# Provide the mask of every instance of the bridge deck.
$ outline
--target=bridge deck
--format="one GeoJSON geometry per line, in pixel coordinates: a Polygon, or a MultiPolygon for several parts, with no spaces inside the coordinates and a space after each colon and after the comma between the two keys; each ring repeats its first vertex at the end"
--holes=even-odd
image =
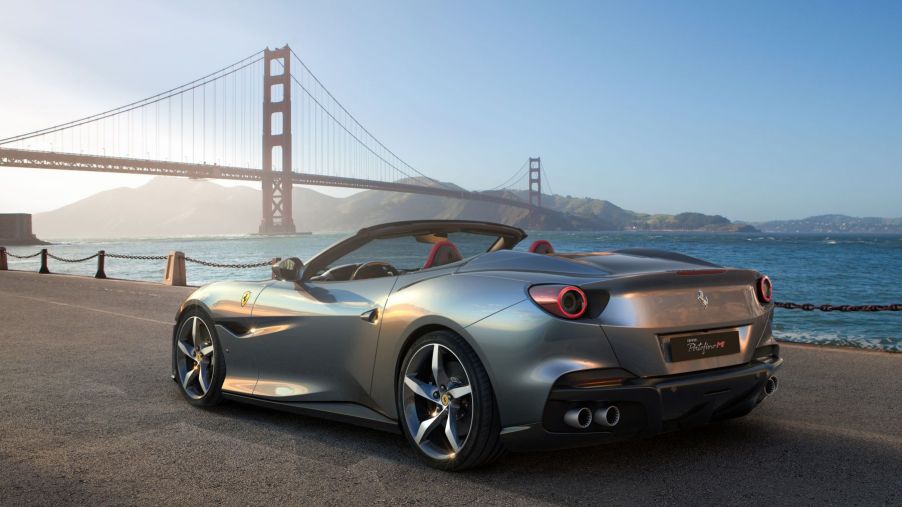
{"type": "Polygon", "coordinates": [[[781,392],[745,419],[643,440],[590,449],[534,454],[509,455],[494,467],[468,474],[442,474],[421,466],[400,436],[232,403],[209,411],[186,405],[169,377],[169,333],[176,306],[190,290],[153,284],[0,271],[0,504],[114,503],[169,504],[435,503],[658,503],[897,504],[902,502],[902,425],[902,390],[898,389],[902,355],[786,345],[781,392]]]}
{"type": "MultiPolygon", "coordinates": [[[[261,181],[263,174],[262,170],[207,164],[137,159],[133,158],[64,153],[4,148],[0,147],[0,167],[63,170],[199,178],[250,181],[261,181]]],[[[521,200],[489,192],[470,191],[442,186],[413,184],[395,181],[384,181],[299,172],[291,172],[292,184],[335,187],[420,194],[467,200],[483,201],[541,212],[542,208],[521,200]]],[[[282,173],[274,171],[276,178],[282,173]]]]}

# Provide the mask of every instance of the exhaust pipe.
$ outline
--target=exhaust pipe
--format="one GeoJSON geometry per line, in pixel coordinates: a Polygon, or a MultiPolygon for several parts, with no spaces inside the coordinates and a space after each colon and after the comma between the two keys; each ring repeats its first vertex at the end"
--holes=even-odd
{"type": "Polygon", "coordinates": [[[620,422],[621,414],[620,409],[615,405],[611,405],[607,407],[597,409],[594,414],[594,419],[597,424],[607,427],[614,427],[620,422]]]}
{"type": "Polygon", "coordinates": [[[777,391],[779,384],[777,376],[770,376],[766,381],[764,387],[764,392],[765,396],[769,396],[773,394],[777,391]]]}
{"type": "Polygon", "coordinates": [[[566,412],[564,416],[564,420],[565,424],[578,429],[586,429],[591,425],[593,418],[592,411],[586,407],[572,409],[566,412]]]}

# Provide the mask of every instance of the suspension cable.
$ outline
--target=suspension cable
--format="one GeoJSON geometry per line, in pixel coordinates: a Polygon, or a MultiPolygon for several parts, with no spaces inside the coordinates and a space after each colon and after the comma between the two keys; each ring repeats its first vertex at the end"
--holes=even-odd
{"type": "MultiPolygon", "coordinates": [[[[396,166],[377,153],[374,149],[370,147],[346,127],[305,87],[291,74],[291,77],[298,85],[311,99],[314,103],[340,127],[349,135],[376,157],[395,170],[409,178],[414,178],[412,176],[396,166]]],[[[432,179],[425,176],[425,177],[431,180],[432,179]]]]}
{"type": "Polygon", "coordinates": [[[62,130],[66,128],[75,127],[112,116],[116,114],[127,112],[137,108],[157,102],[188,91],[240,70],[261,59],[260,57],[249,63],[243,63],[263,53],[261,50],[237,62],[185,84],[170,89],[147,98],[99,113],[53,126],[0,140],[0,145],[32,138],[62,130]],[[227,73],[217,77],[210,81],[204,81],[211,77],[224,72],[238,65],[242,66],[227,73]],[[206,82],[198,84],[201,80],[206,82]]]}
{"type": "Polygon", "coordinates": [[[492,191],[509,188],[516,180],[522,177],[521,173],[523,173],[525,168],[529,161],[528,158],[519,169],[510,177],[501,184],[492,188],[488,189],[488,191],[492,191]]]}
{"type": "MultiPolygon", "coordinates": [[[[298,55],[290,48],[291,53],[309,75],[320,87],[351,120],[378,145],[403,165],[420,176],[445,188],[454,189],[446,184],[424,174],[405,161],[386,146],[362,125],[344,106],[322,83],[298,55]]],[[[310,96],[310,92],[291,74],[292,79],[310,96]]],[[[389,163],[390,166],[409,177],[411,176],[395,166],[389,163]]],[[[364,144],[346,128],[342,124],[342,128],[350,134],[362,144],[364,144]]],[[[387,163],[384,158],[376,154],[374,150],[367,148],[375,155],[387,163]]],[[[331,113],[327,112],[336,122],[340,123],[331,113]]],[[[318,100],[314,98],[315,102],[322,107],[318,100]]]]}
{"type": "Polygon", "coordinates": [[[554,195],[552,189],[550,185],[550,181],[548,177],[547,172],[544,168],[544,164],[541,164],[541,175],[543,179],[542,184],[548,187],[548,195],[552,196],[554,195]]]}

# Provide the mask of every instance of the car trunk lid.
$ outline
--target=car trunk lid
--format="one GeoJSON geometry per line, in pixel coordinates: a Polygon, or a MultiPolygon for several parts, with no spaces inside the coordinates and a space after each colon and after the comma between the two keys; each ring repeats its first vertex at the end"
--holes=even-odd
{"type": "Polygon", "coordinates": [[[588,285],[583,288],[591,291],[604,290],[611,298],[597,319],[623,367],[640,376],[661,376],[735,365],[749,361],[762,334],[769,323],[769,308],[758,301],[755,290],[755,283],[759,275],[755,271],[718,268],[699,268],[625,276],[588,285]]]}

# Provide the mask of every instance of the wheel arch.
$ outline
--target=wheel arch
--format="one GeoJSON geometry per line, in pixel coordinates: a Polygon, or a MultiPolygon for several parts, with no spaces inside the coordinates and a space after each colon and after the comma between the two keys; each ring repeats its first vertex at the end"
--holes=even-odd
{"type": "Polygon", "coordinates": [[[459,334],[454,330],[447,326],[436,323],[429,323],[421,326],[415,329],[406,336],[399,349],[396,357],[394,371],[394,382],[395,392],[397,392],[398,382],[404,359],[415,341],[427,334],[436,331],[447,331],[459,334]]]}
{"type": "MultiPolygon", "coordinates": [[[[393,399],[397,403],[398,382],[405,357],[412,346],[418,339],[434,331],[447,331],[461,337],[464,341],[474,352],[488,375],[490,384],[489,386],[493,394],[496,395],[495,388],[496,384],[494,374],[481,349],[473,338],[465,329],[439,322],[427,322],[417,326],[406,335],[398,351],[395,362],[393,384],[393,399]]],[[[495,402],[497,410],[497,399],[495,402]]]]}
{"type": "Polygon", "coordinates": [[[188,299],[182,303],[176,313],[174,321],[177,325],[187,311],[194,309],[199,309],[205,312],[212,319],[213,315],[209,307],[202,301],[198,299],[188,299]]]}

